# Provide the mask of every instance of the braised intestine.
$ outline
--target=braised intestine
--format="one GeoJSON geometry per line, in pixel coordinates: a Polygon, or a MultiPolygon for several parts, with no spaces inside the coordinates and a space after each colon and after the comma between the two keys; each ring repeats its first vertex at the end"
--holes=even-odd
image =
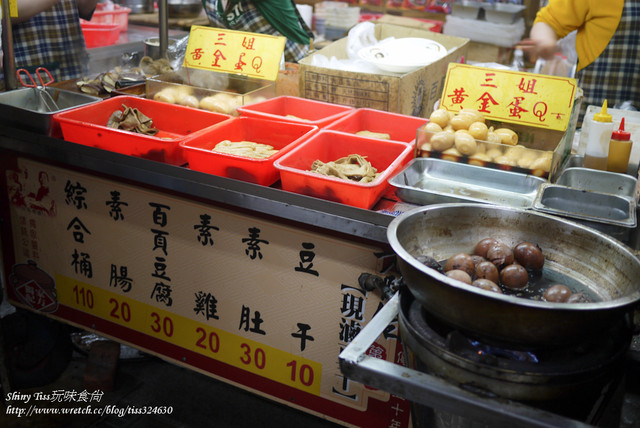
{"type": "Polygon", "coordinates": [[[375,167],[362,156],[358,154],[351,154],[349,156],[325,163],[319,160],[315,160],[311,167],[311,171],[317,173],[324,175],[337,177],[342,179],[346,179],[362,183],[369,183],[376,179],[380,174],[375,167]]]}

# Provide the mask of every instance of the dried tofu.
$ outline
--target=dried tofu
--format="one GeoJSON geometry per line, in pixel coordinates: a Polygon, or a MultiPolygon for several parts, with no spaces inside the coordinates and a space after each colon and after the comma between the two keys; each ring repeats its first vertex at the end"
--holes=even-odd
{"type": "Polygon", "coordinates": [[[363,136],[376,138],[381,139],[390,139],[390,134],[386,133],[375,132],[366,130],[363,130],[356,132],[356,135],[360,135],[363,136]]]}
{"type": "Polygon", "coordinates": [[[251,158],[259,158],[257,159],[267,158],[278,152],[273,146],[249,141],[243,141],[233,142],[229,140],[223,140],[216,145],[213,149],[213,151],[251,158]]]}

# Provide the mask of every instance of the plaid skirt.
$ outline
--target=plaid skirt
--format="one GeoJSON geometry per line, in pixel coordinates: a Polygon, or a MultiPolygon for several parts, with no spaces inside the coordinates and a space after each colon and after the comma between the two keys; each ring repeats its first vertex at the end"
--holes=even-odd
{"type": "Polygon", "coordinates": [[[636,109],[640,109],[640,0],[625,0],[621,19],[616,32],[603,52],[595,61],[576,74],[580,85],[584,92],[584,97],[579,118],[581,123],[588,105],[600,106],[606,100],[610,108],[629,100],[636,109]]]}
{"type": "MultiPolygon", "coordinates": [[[[224,16],[220,16],[221,4],[221,0],[209,0],[205,2],[205,10],[211,24],[215,27],[241,31],[282,36],[259,12],[251,3],[249,0],[241,0],[224,16]]],[[[309,45],[301,45],[287,39],[285,45],[284,53],[286,62],[297,62],[308,54],[309,49],[309,45]]]]}

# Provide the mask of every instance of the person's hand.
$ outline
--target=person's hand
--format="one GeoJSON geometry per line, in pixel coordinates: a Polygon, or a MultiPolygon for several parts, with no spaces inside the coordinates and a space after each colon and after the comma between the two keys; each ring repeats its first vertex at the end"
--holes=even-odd
{"type": "Polygon", "coordinates": [[[536,62],[539,57],[545,60],[549,60],[553,58],[556,52],[559,52],[560,50],[555,40],[549,40],[545,41],[531,38],[520,40],[516,47],[522,50],[526,54],[527,54],[531,62],[536,62]]]}
{"type": "Polygon", "coordinates": [[[556,52],[561,51],[557,44],[558,38],[551,26],[544,22],[538,20],[532,27],[530,33],[530,37],[522,40],[517,44],[516,48],[519,48],[528,55],[531,62],[536,62],[538,58],[548,60],[552,59],[556,52]]]}

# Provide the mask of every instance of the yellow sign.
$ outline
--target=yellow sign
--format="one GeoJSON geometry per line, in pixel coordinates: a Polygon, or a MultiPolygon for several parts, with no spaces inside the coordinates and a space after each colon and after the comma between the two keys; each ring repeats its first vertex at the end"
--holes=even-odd
{"type": "MultiPolygon", "coordinates": [[[[18,17],[17,0],[9,0],[9,3],[10,17],[14,18],[18,17]]],[[[0,5],[2,5],[2,1],[0,0],[0,5]]],[[[0,14],[1,16],[1,12],[0,14]]]]}
{"type": "Polygon", "coordinates": [[[575,79],[569,78],[479,67],[463,64],[453,63],[449,65],[440,105],[450,111],[458,111],[462,108],[470,108],[478,110],[488,119],[548,129],[563,131],[567,129],[578,87],[575,79]]]}
{"type": "Polygon", "coordinates": [[[286,40],[286,37],[252,33],[241,32],[212,27],[200,26],[192,26],[184,61],[184,66],[188,67],[222,72],[239,74],[267,80],[276,81],[286,40]]]}
{"type": "Polygon", "coordinates": [[[61,275],[56,275],[57,298],[59,303],[149,335],[230,365],[316,395],[320,395],[322,364],[243,337],[143,303],[61,275]]]}

